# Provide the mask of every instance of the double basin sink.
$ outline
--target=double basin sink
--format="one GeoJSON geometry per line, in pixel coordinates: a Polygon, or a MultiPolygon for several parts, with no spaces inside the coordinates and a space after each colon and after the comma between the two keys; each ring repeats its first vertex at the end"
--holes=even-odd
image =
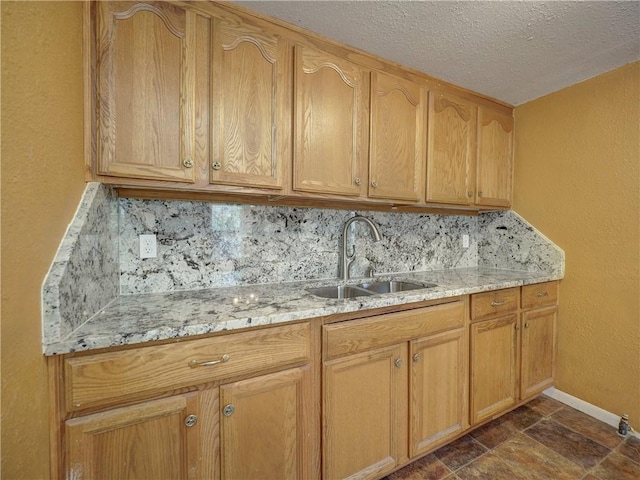
{"type": "Polygon", "coordinates": [[[402,281],[391,280],[389,281],[376,281],[366,282],[355,285],[334,285],[322,287],[308,288],[307,291],[312,294],[323,298],[344,299],[380,294],[391,293],[430,288],[437,286],[436,284],[421,284],[402,281]]]}

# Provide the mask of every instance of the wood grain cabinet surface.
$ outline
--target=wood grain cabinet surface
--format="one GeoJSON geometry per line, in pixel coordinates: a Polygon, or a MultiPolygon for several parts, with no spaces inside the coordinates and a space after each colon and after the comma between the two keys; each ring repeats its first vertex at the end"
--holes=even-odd
{"type": "Polygon", "coordinates": [[[87,2],[85,9],[86,160],[87,179],[116,185],[123,196],[294,204],[344,207],[357,202],[361,207],[379,209],[450,206],[473,210],[511,207],[513,122],[512,108],[390,63],[312,34],[219,2],[87,2]]]}
{"type": "Polygon", "coordinates": [[[177,182],[193,182],[195,178],[194,158],[195,140],[194,111],[195,107],[196,13],[168,3],[114,2],[97,2],[96,39],[97,112],[98,122],[97,143],[98,175],[177,182]]]}
{"type": "Polygon", "coordinates": [[[268,31],[229,20],[215,19],[213,23],[212,68],[211,72],[212,112],[212,134],[213,142],[210,169],[212,183],[265,188],[280,190],[285,186],[285,169],[290,162],[291,149],[289,143],[291,136],[290,116],[291,102],[290,98],[292,69],[291,46],[287,41],[268,31]]]}
{"type": "Polygon", "coordinates": [[[472,319],[470,335],[471,358],[470,397],[471,424],[475,425],[499,415],[513,406],[533,397],[554,384],[555,375],[557,343],[558,281],[525,286],[520,289],[510,289],[471,295],[472,319]],[[487,313],[492,303],[497,304],[494,308],[499,309],[491,316],[487,313]]]}
{"type": "Polygon", "coordinates": [[[337,323],[324,326],[323,403],[323,478],[377,478],[459,434],[467,427],[466,385],[468,380],[467,358],[467,337],[465,325],[466,302],[460,298],[448,303],[358,320],[337,323]]]}
{"type": "Polygon", "coordinates": [[[371,98],[369,164],[369,178],[368,197],[373,198],[390,200],[402,203],[423,202],[426,135],[425,125],[426,115],[426,88],[422,85],[374,70],[371,74],[371,98]]]}
{"type": "Polygon", "coordinates": [[[60,424],[53,430],[60,433],[59,444],[64,446],[60,476],[72,478],[212,479],[319,478],[319,410],[314,382],[318,376],[311,345],[313,335],[309,323],[304,322],[170,344],[62,358],[54,379],[60,378],[60,404],[60,424]]]}
{"type": "Polygon", "coordinates": [[[367,97],[368,77],[363,69],[349,61],[305,45],[295,44],[294,138],[293,189],[298,191],[359,197],[364,190],[363,158],[366,153],[368,137],[367,133],[368,119],[367,97]]]}

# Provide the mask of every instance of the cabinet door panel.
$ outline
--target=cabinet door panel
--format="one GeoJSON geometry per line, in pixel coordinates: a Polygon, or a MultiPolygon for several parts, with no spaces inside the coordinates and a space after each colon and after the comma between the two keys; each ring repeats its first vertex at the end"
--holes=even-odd
{"type": "Polygon", "coordinates": [[[468,205],[474,202],[474,188],[473,183],[475,164],[475,139],[476,106],[469,102],[451,95],[431,90],[429,94],[427,177],[426,201],[431,202],[468,205]]]}
{"type": "Polygon", "coordinates": [[[157,2],[152,4],[131,2],[98,2],[97,76],[98,82],[98,173],[102,175],[187,182],[194,182],[193,156],[194,152],[195,70],[196,14],[173,5],[157,2]]]}
{"type": "Polygon", "coordinates": [[[313,420],[307,412],[311,377],[309,367],[305,366],[234,383],[221,386],[220,390],[222,415],[221,419],[222,479],[252,479],[261,480],[267,478],[288,479],[309,478],[311,474],[311,457],[313,452],[309,450],[309,443],[305,440],[312,428],[313,420]],[[224,413],[232,405],[234,412],[228,416],[224,413]]]}
{"type": "Polygon", "coordinates": [[[357,478],[376,478],[392,469],[407,458],[406,446],[407,424],[407,367],[403,364],[397,366],[396,361],[406,362],[407,344],[401,344],[325,363],[324,375],[323,454],[323,478],[333,479],[350,477],[357,478]]]}
{"type": "Polygon", "coordinates": [[[371,123],[369,173],[369,197],[414,202],[422,200],[425,155],[425,101],[424,88],[415,83],[379,72],[372,72],[371,83],[371,123]]]}
{"type": "Polygon", "coordinates": [[[522,324],[521,354],[522,358],[521,365],[521,399],[526,399],[553,385],[555,374],[556,359],[557,317],[557,306],[523,313],[522,324]]]}
{"type": "Polygon", "coordinates": [[[289,118],[291,78],[291,47],[283,40],[278,37],[244,25],[217,20],[214,24],[212,82],[213,139],[214,143],[211,167],[211,182],[226,184],[281,189],[283,185],[283,168],[290,155],[290,149],[287,141],[290,136],[289,118]]]}
{"type": "Polygon", "coordinates": [[[295,101],[294,190],[354,196],[360,195],[362,182],[361,159],[366,146],[366,85],[364,73],[355,65],[347,61],[301,45],[295,45],[295,101]]]}
{"type": "Polygon", "coordinates": [[[503,207],[511,206],[513,167],[513,117],[480,107],[478,111],[478,133],[476,187],[476,204],[481,205],[503,207]]]}
{"type": "Polygon", "coordinates": [[[516,403],[517,395],[516,387],[517,383],[517,315],[512,315],[493,320],[478,322],[471,325],[471,420],[471,424],[474,425],[501,412],[516,403]]]}
{"type": "Polygon", "coordinates": [[[68,457],[67,474],[69,478],[86,479],[103,478],[162,479],[199,478],[199,444],[200,426],[197,422],[193,427],[187,427],[184,422],[187,415],[199,415],[198,394],[188,394],[154,401],[72,419],[66,422],[68,457]]]}
{"type": "Polygon", "coordinates": [[[410,353],[412,364],[410,383],[411,400],[410,409],[411,428],[410,433],[410,456],[413,457],[431,449],[436,445],[445,443],[448,439],[458,434],[466,428],[466,406],[467,360],[464,330],[450,332],[411,342],[410,353]]]}

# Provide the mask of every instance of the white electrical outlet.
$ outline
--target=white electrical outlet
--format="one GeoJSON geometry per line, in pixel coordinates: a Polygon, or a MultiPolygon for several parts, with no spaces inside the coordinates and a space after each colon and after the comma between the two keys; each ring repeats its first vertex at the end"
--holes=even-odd
{"type": "Polygon", "coordinates": [[[468,234],[463,234],[462,237],[462,244],[463,248],[469,248],[470,244],[470,239],[468,234]]]}
{"type": "Polygon", "coordinates": [[[157,252],[156,235],[152,234],[139,234],[140,257],[141,259],[148,258],[153,258],[157,257],[157,252]]]}

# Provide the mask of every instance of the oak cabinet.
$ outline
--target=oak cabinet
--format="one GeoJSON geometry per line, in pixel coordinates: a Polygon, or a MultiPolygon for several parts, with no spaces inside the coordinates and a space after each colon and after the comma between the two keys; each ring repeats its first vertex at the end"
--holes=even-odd
{"type": "Polygon", "coordinates": [[[212,113],[212,155],[210,167],[210,181],[214,183],[281,190],[284,185],[284,174],[290,162],[291,149],[289,143],[291,136],[291,46],[287,41],[272,33],[237,22],[216,18],[213,23],[212,67],[211,71],[212,113]]]}
{"type": "Polygon", "coordinates": [[[97,171],[99,175],[173,182],[193,182],[195,178],[194,158],[195,142],[195,114],[196,27],[198,14],[170,3],[114,2],[97,2],[96,37],[97,116],[98,120],[97,145],[97,171]]]}
{"type": "Polygon", "coordinates": [[[511,407],[540,393],[554,384],[557,344],[558,281],[552,281],[538,284],[472,295],[470,338],[471,354],[470,398],[471,424],[475,425],[498,415],[511,407]]]}
{"type": "Polygon", "coordinates": [[[364,191],[366,180],[364,176],[363,161],[368,142],[368,114],[367,101],[368,78],[363,69],[349,61],[302,44],[296,44],[294,70],[294,131],[293,186],[294,191],[359,197],[364,191]]]}
{"type": "Polygon", "coordinates": [[[476,204],[480,206],[511,207],[512,195],[513,171],[513,117],[482,106],[478,110],[478,115],[476,185],[476,204]]]}
{"type": "Polygon", "coordinates": [[[377,478],[455,436],[466,428],[467,341],[464,316],[465,302],[460,299],[448,303],[357,320],[341,322],[324,326],[323,401],[323,478],[377,478]]]}
{"type": "Polygon", "coordinates": [[[374,478],[392,470],[406,460],[407,408],[406,397],[407,379],[406,356],[407,346],[402,344],[382,348],[328,362],[324,366],[324,396],[323,421],[325,426],[324,471],[323,478],[333,479],[348,478],[374,478]]]}
{"type": "Polygon", "coordinates": [[[423,200],[426,132],[425,133],[426,98],[424,86],[385,73],[373,71],[371,75],[371,115],[369,165],[369,178],[368,197],[402,202],[419,202],[423,200]]]}
{"type": "Polygon", "coordinates": [[[471,102],[447,93],[433,90],[429,92],[428,141],[427,165],[426,182],[426,202],[465,205],[472,205],[475,201],[475,162],[476,128],[477,106],[471,102]]]}
{"type": "Polygon", "coordinates": [[[66,398],[65,417],[62,428],[66,447],[65,477],[73,478],[124,478],[173,479],[202,478],[210,479],[317,478],[319,466],[317,462],[319,414],[315,399],[310,323],[298,323],[172,344],[143,347],[121,351],[75,356],[64,359],[62,392],[66,398]],[[170,396],[175,390],[189,392],[170,396]]]}
{"type": "Polygon", "coordinates": [[[468,348],[464,329],[459,329],[411,341],[409,355],[411,360],[409,416],[411,421],[410,434],[410,458],[431,450],[463,432],[468,427],[467,414],[467,372],[468,348]]]}

